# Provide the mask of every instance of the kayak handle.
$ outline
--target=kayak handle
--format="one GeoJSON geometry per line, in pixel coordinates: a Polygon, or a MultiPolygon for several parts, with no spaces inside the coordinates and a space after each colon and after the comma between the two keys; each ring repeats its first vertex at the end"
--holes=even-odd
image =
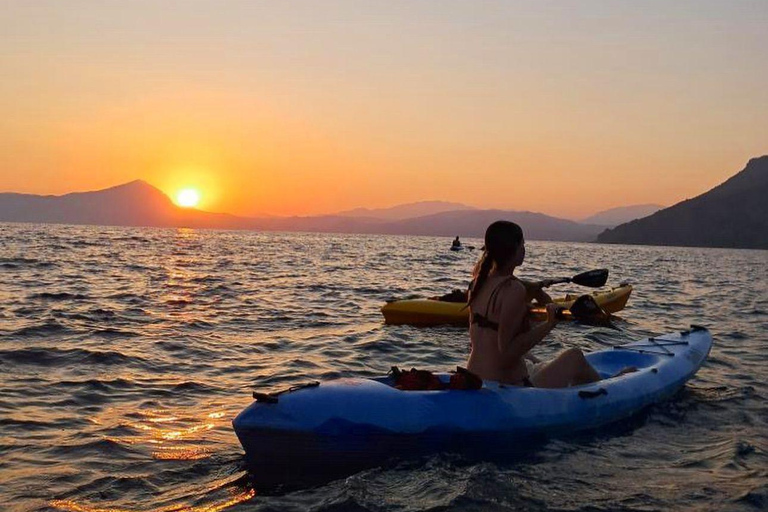
{"type": "Polygon", "coordinates": [[[273,404],[278,403],[278,398],[276,395],[269,393],[254,392],[252,394],[253,398],[258,402],[273,404]]]}
{"type": "Polygon", "coordinates": [[[278,403],[280,394],[293,392],[302,389],[320,386],[320,382],[316,381],[306,383],[296,385],[284,390],[274,393],[253,392],[252,395],[255,401],[270,404],[274,404],[278,403]]]}
{"type": "Polygon", "coordinates": [[[594,391],[589,390],[585,390],[579,391],[578,396],[583,399],[589,399],[598,397],[602,395],[607,395],[608,393],[605,388],[601,388],[594,391]]]}

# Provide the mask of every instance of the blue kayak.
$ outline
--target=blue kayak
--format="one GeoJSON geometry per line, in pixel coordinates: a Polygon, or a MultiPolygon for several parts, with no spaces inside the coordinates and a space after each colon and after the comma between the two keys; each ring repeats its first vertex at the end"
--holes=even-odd
{"type": "MultiPolygon", "coordinates": [[[[690,329],[590,353],[585,356],[605,380],[562,389],[527,388],[485,381],[480,390],[403,391],[395,388],[392,377],[370,378],[343,378],[299,388],[277,395],[254,395],[258,398],[233,420],[234,429],[245,451],[247,462],[253,467],[283,467],[288,474],[300,469],[319,471],[334,466],[365,465],[392,455],[452,451],[480,439],[485,443],[522,443],[527,439],[556,436],[597,428],[632,416],[649,406],[671,397],[695,374],[707,357],[712,345],[709,330],[693,325],[690,329]],[[638,371],[610,378],[626,366],[636,366],[638,371]]],[[[441,380],[448,382],[450,374],[440,374],[441,380]]]]}

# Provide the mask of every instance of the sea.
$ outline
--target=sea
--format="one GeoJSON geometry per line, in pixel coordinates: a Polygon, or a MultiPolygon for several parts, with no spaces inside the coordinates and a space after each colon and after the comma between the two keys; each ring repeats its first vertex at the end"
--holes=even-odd
{"type": "MultiPolygon", "coordinates": [[[[392,461],[313,486],[263,491],[247,466],[230,421],[252,401],[252,390],[271,392],[310,381],[385,374],[393,365],[447,371],[467,361],[468,331],[460,327],[423,328],[385,325],[379,309],[388,299],[438,295],[467,286],[479,250],[449,251],[451,238],[371,235],[288,233],[23,224],[0,224],[0,510],[91,512],[150,511],[480,511],[535,510],[580,511],[767,510],[768,501],[768,251],[611,245],[529,241],[526,261],[517,274],[532,279],[569,276],[594,268],[610,269],[609,286],[627,282],[635,287],[628,304],[610,326],[561,323],[533,353],[544,360],[573,345],[589,351],[698,324],[709,328],[715,340],[710,356],[696,376],[671,400],[651,407],[627,425],[545,442],[509,459],[477,460],[447,452],[392,461]]],[[[570,284],[550,288],[553,295],[586,291],[570,284]]],[[[483,241],[467,239],[464,244],[480,247],[483,241]]]]}

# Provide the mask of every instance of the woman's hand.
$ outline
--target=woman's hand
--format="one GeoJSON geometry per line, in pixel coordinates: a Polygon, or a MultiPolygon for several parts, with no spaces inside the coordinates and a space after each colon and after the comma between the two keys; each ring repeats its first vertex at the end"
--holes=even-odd
{"type": "Polygon", "coordinates": [[[558,313],[564,308],[557,304],[553,303],[549,303],[546,305],[547,319],[547,323],[554,325],[558,322],[558,313]]]}

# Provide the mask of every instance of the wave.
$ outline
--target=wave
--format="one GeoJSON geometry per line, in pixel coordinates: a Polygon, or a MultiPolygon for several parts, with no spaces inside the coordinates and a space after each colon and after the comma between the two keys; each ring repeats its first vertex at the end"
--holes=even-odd
{"type": "Polygon", "coordinates": [[[23,337],[35,337],[55,335],[60,335],[65,333],[72,334],[77,332],[69,328],[54,320],[48,320],[43,323],[24,327],[12,332],[12,336],[23,337]]]}
{"type": "Polygon", "coordinates": [[[123,391],[137,388],[137,383],[131,380],[119,378],[108,380],[91,379],[83,380],[63,380],[55,384],[55,387],[82,389],[92,391],[110,392],[117,390],[123,391]]]}
{"type": "Polygon", "coordinates": [[[141,452],[137,450],[130,445],[107,438],[102,438],[95,440],[86,440],[80,443],[72,442],[53,445],[42,451],[49,456],[59,458],[68,458],[73,457],[78,458],[94,456],[106,457],[107,461],[120,456],[122,457],[134,455],[140,455],[141,452]]]}
{"type": "Polygon", "coordinates": [[[90,298],[86,295],[78,293],[60,292],[42,292],[34,294],[29,298],[34,299],[38,299],[58,301],[69,300],[85,300],[90,298]]]}
{"type": "Polygon", "coordinates": [[[756,486],[736,498],[733,502],[740,505],[745,505],[757,510],[764,510],[768,509],[768,484],[765,484],[756,486]]]}
{"type": "Polygon", "coordinates": [[[0,257],[0,267],[8,269],[20,269],[35,268],[48,269],[57,267],[60,265],[55,262],[31,258],[18,257],[8,258],[4,258],[0,257]]]}
{"type": "Polygon", "coordinates": [[[44,430],[48,429],[55,428],[57,424],[56,422],[52,422],[32,420],[26,420],[11,418],[0,418],[0,428],[4,431],[9,430],[32,431],[44,430]]]}
{"type": "Polygon", "coordinates": [[[60,349],[52,347],[34,347],[14,350],[0,350],[0,362],[14,364],[21,364],[37,366],[55,366],[73,364],[78,364],[107,366],[136,364],[143,361],[135,357],[128,356],[118,351],[97,351],[79,348],[67,349],[60,349]]]}

